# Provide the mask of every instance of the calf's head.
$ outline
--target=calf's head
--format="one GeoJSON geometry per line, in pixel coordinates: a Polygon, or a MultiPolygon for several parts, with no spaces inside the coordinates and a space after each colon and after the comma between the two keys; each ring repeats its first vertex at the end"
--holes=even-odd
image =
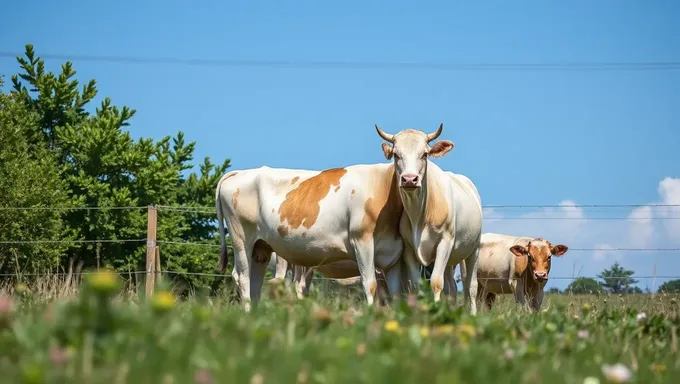
{"type": "Polygon", "coordinates": [[[535,281],[540,282],[546,282],[551,268],[551,260],[552,256],[560,257],[567,252],[568,247],[561,244],[553,246],[550,242],[542,238],[537,238],[530,241],[526,247],[519,245],[512,246],[510,250],[515,256],[519,257],[526,258],[526,268],[535,281]]]}
{"type": "Polygon", "coordinates": [[[381,130],[376,123],[375,127],[380,137],[392,144],[392,147],[386,143],[382,143],[382,147],[385,157],[389,160],[394,158],[396,175],[398,184],[403,190],[413,191],[421,188],[423,181],[426,176],[427,160],[427,156],[437,157],[441,157],[451,150],[454,146],[453,142],[446,140],[441,140],[430,147],[429,143],[439,137],[443,128],[443,122],[435,132],[428,134],[418,130],[412,129],[405,129],[395,134],[390,134],[381,130]]]}

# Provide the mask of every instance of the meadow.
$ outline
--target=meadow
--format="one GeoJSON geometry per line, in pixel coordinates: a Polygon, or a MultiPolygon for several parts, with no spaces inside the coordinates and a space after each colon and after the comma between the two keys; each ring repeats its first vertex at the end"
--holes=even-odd
{"type": "Polygon", "coordinates": [[[460,294],[457,308],[434,304],[426,284],[420,293],[386,307],[367,308],[358,287],[341,287],[329,281],[316,282],[309,298],[299,301],[283,282],[272,280],[264,285],[263,300],[249,313],[244,313],[227,292],[214,297],[197,292],[188,297],[177,298],[170,287],[161,284],[150,298],[126,288],[117,274],[104,272],[84,276],[80,287],[64,289],[57,278],[29,285],[5,286],[0,289],[0,368],[3,383],[418,383],[603,383],[608,382],[677,383],[680,378],[677,338],[680,324],[677,295],[547,295],[539,314],[517,307],[510,297],[500,297],[492,310],[481,309],[477,317],[470,316],[460,294]]]}

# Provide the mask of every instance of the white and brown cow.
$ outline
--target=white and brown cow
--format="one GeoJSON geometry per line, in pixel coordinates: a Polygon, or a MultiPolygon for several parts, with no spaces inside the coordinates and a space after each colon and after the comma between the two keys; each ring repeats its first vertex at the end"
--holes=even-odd
{"type": "Polygon", "coordinates": [[[229,172],[220,179],[216,189],[216,205],[221,238],[221,251],[220,272],[225,270],[227,263],[224,220],[231,238],[235,261],[232,273],[245,309],[250,311],[250,303],[259,301],[265,270],[273,252],[294,265],[316,267],[344,260],[351,260],[357,263],[368,305],[372,305],[377,288],[375,267],[383,269],[391,292],[399,291],[401,277],[399,260],[403,246],[397,227],[402,210],[394,174],[394,164],[363,164],[320,171],[263,167],[229,172]]]}
{"type": "MultiPolygon", "coordinates": [[[[404,241],[403,260],[408,270],[410,284],[418,286],[420,277],[420,265],[429,265],[434,262],[434,267],[430,281],[436,303],[439,299],[449,274],[452,280],[455,265],[464,262],[468,270],[475,272],[467,275],[463,283],[465,302],[470,304],[471,314],[476,314],[477,281],[476,269],[482,226],[482,210],[481,199],[476,188],[469,178],[462,175],[444,171],[434,163],[428,160],[428,157],[442,157],[455,146],[451,141],[442,140],[431,146],[428,144],[441,134],[443,127],[442,123],[435,133],[428,134],[412,129],[406,129],[394,134],[385,133],[376,125],[378,135],[393,145],[382,144],[384,155],[388,160],[394,158],[395,174],[404,211],[400,220],[400,233],[404,241]]],[[[454,280],[452,290],[456,293],[454,280]]]]}
{"type": "Polygon", "coordinates": [[[553,246],[549,241],[542,238],[522,237],[492,233],[483,233],[481,243],[477,274],[480,286],[478,293],[478,300],[485,299],[487,307],[491,308],[498,294],[514,294],[517,303],[523,306],[527,298],[533,310],[538,310],[542,303],[545,285],[548,280],[552,256],[559,257],[567,253],[568,247],[561,244],[553,246]]]}

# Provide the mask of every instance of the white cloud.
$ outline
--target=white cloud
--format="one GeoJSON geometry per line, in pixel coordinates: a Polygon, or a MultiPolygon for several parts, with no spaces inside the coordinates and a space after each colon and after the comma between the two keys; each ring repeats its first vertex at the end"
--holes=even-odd
{"type": "MultiPolygon", "coordinates": [[[[621,249],[658,248],[677,248],[680,244],[680,218],[680,207],[643,206],[624,211],[613,208],[582,208],[574,201],[566,200],[559,203],[557,207],[548,207],[520,214],[516,209],[486,208],[484,212],[484,232],[493,232],[521,236],[543,237],[555,244],[566,244],[570,249],[565,255],[553,261],[551,277],[595,276],[616,261],[626,268],[634,270],[636,276],[652,276],[656,264],[658,276],[680,276],[680,252],[672,251],[627,251],[621,249]],[[666,218],[661,221],[654,218],[666,218]]],[[[667,177],[658,184],[659,201],[650,204],[673,204],[680,205],[680,178],[667,177]]],[[[571,280],[565,279],[556,279],[549,282],[549,286],[566,287],[571,280]]],[[[639,279],[639,287],[654,289],[651,279],[639,279]]],[[[657,278],[656,287],[667,279],[657,278]]]]}

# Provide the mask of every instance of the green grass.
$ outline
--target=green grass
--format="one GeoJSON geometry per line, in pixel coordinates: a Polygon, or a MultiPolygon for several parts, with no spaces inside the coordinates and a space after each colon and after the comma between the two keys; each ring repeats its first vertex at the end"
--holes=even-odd
{"type": "Polygon", "coordinates": [[[591,296],[547,295],[541,313],[534,314],[517,307],[509,296],[500,298],[492,311],[481,310],[477,317],[470,316],[460,296],[457,307],[452,310],[445,305],[434,305],[427,289],[418,298],[395,303],[392,307],[366,308],[358,288],[330,287],[332,283],[320,282],[309,299],[299,301],[280,284],[265,285],[263,301],[248,314],[224,297],[195,297],[178,302],[161,289],[148,301],[129,293],[115,295],[119,282],[98,275],[79,290],[48,295],[10,290],[12,309],[6,308],[7,296],[0,300],[0,369],[3,383],[418,383],[582,383],[588,375],[607,383],[602,365],[622,363],[632,372],[631,383],[677,383],[680,378],[677,338],[679,323],[677,297],[669,295],[591,296]],[[648,316],[641,321],[637,317],[641,311],[648,316]]]}

